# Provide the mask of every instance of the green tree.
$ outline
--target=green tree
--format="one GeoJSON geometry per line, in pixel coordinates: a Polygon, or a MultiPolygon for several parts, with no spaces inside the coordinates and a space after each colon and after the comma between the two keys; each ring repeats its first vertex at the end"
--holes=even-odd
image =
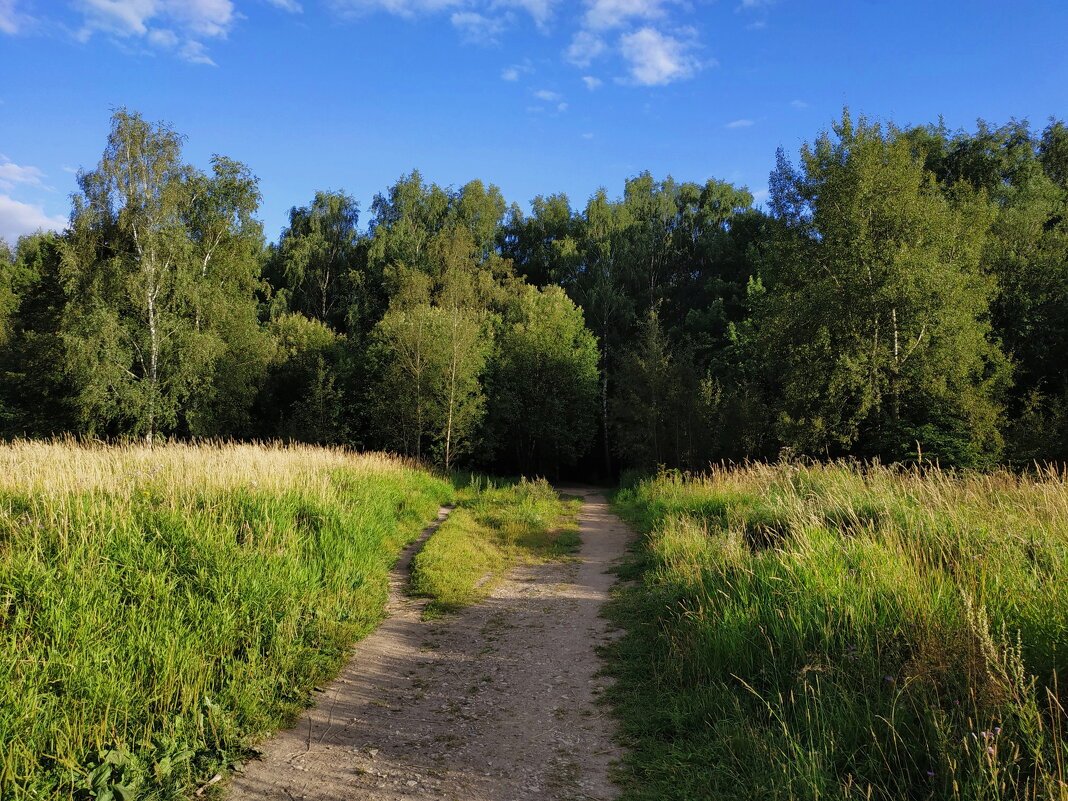
{"type": "Polygon", "coordinates": [[[783,163],[773,181],[778,208],[797,208],[794,216],[783,219],[768,265],[768,295],[761,327],[767,359],[778,364],[783,383],[780,432],[787,443],[810,453],[861,451],[898,459],[915,452],[917,439],[926,452],[954,462],[974,462],[998,453],[998,384],[1005,378],[1004,359],[988,338],[987,310],[994,284],[980,271],[980,259],[991,216],[984,197],[963,189],[945,195],[903,135],[845,114],[833,130],[802,150],[802,171],[796,172],[783,163]]]}
{"type": "Polygon", "coordinates": [[[353,290],[359,286],[362,266],[364,260],[363,243],[358,230],[359,206],[355,199],[342,192],[317,192],[310,206],[291,208],[289,215],[289,225],[283,232],[270,260],[269,271],[273,287],[285,294],[290,309],[311,318],[322,320],[338,331],[344,331],[355,298],[353,290]]]}
{"type": "Polygon", "coordinates": [[[491,317],[479,302],[478,288],[480,273],[456,263],[446,269],[446,279],[432,303],[430,278],[420,271],[402,271],[397,280],[400,284],[390,308],[375,329],[373,355],[380,368],[375,394],[377,428],[387,445],[420,458],[434,451],[446,469],[453,467],[456,459],[471,449],[471,439],[481,422],[484,411],[483,375],[492,345],[491,317]]]}
{"type": "Polygon", "coordinates": [[[78,174],[80,193],[75,196],[70,234],[61,241],[62,278],[68,299],[61,326],[69,370],[77,390],[77,407],[84,430],[139,435],[151,444],[158,434],[175,430],[190,400],[210,384],[228,345],[220,330],[220,320],[232,319],[230,303],[242,303],[246,314],[253,308],[251,297],[244,294],[255,270],[254,260],[234,257],[236,253],[263,246],[259,228],[250,217],[259,201],[254,180],[240,164],[216,157],[213,177],[205,176],[181,161],[182,137],[166,124],[153,125],[125,109],[115,112],[103,157],[95,170],[78,174]]]}
{"type": "Polygon", "coordinates": [[[20,238],[14,260],[7,275],[9,313],[6,325],[6,341],[0,349],[0,404],[3,408],[3,432],[10,436],[50,436],[70,430],[74,423],[72,402],[73,390],[67,368],[65,349],[59,331],[67,296],[60,278],[60,236],[53,233],[38,233],[20,238]]]}
{"type": "Polygon", "coordinates": [[[596,429],[599,355],[596,340],[586,327],[582,311],[557,287],[536,288],[528,285],[519,289],[504,318],[494,365],[491,422],[495,440],[507,465],[522,472],[557,473],[561,467],[571,464],[587,451],[596,429]]]}
{"type": "Polygon", "coordinates": [[[343,394],[338,386],[338,378],[344,374],[346,339],[322,321],[294,312],[279,314],[267,326],[273,345],[267,375],[256,403],[256,417],[259,422],[259,435],[268,438],[279,438],[322,444],[334,444],[343,442],[348,432],[343,394]]]}

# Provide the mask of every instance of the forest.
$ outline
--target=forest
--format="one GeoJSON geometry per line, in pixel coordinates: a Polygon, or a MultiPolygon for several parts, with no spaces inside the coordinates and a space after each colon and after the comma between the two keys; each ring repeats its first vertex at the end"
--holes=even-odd
{"type": "Polygon", "coordinates": [[[643,173],[626,179],[621,198],[601,188],[579,209],[563,193],[534,197],[527,211],[481,180],[442,188],[413,171],[375,197],[363,228],[358,201],[343,191],[323,191],[293,208],[277,242],[269,243],[257,215],[261,196],[252,166],[217,155],[206,172],[183,161],[181,133],[124,108],[114,113],[101,161],[79,173],[67,231],[29,235],[0,247],[0,435],[8,439],[68,434],[111,441],[282,440],[388,450],[440,463],[504,474],[611,475],[663,465],[699,471],[711,462],[774,458],[781,454],[982,467],[1068,460],[1068,127],[1053,118],[1040,132],[1021,120],[951,132],[944,124],[904,127],[844,113],[793,157],[779,149],[765,208],[756,208],[750,190],[715,180],[695,184],[643,173]]]}

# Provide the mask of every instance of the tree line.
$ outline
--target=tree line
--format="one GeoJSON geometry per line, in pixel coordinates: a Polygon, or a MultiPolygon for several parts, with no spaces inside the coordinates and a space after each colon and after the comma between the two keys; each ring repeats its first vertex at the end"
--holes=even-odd
{"type": "Polygon", "coordinates": [[[1037,133],[1024,122],[951,132],[941,124],[903,128],[844,115],[801,150],[796,164],[779,150],[766,209],[756,209],[749,191],[714,179],[699,185],[641,174],[626,181],[622,198],[599,191],[579,210],[562,194],[534,198],[527,213],[481,181],[444,189],[411,172],[374,199],[364,229],[356,200],[342,191],[318,192],[308,205],[293,207],[278,242],[268,244],[256,215],[262,198],[248,166],[217,155],[206,172],[183,162],[181,134],[124,109],[115,112],[103,157],[94,169],[80,172],[67,231],[29,235],[0,250],[0,434],[7,437],[71,434],[109,438],[275,438],[389,449],[452,466],[553,475],[578,466],[586,473],[670,465],[697,470],[711,460],[774,457],[784,450],[819,457],[857,456],[891,461],[929,459],[962,466],[1068,459],[1068,127],[1056,120],[1037,133]]]}

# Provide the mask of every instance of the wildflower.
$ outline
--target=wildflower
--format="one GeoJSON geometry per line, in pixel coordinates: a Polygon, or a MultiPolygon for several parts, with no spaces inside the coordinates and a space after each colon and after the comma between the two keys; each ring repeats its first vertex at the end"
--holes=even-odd
{"type": "Polygon", "coordinates": [[[892,682],[895,680],[893,676],[887,675],[885,677],[884,675],[884,680],[888,682],[892,682]]]}
{"type": "Polygon", "coordinates": [[[1001,727],[995,727],[993,731],[995,735],[999,735],[1001,732],[1001,727]]]}
{"type": "Polygon", "coordinates": [[[995,753],[995,749],[992,747],[987,747],[986,751],[988,755],[992,755],[995,753]]]}
{"type": "Polygon", "coordinates": [[[929,777],[934,777],[935,773],[932,771],[928,770],[927,772],[926,770],[926,775],[929,777]]]}

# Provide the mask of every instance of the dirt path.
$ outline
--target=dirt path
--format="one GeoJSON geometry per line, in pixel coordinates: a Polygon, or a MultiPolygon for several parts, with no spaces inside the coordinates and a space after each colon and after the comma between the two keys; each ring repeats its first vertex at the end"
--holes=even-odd
{"type": "Polygon", "coordinates": [[[411,554],[401,561],[391,583],[388,620],[360,645],[349,665],[294,727],[264,745],[263,756],[234,778],[228,797],[234,801],[269,799],[329,801],[436,799],[443,801],[488,801],[610,799],[617,795],[608,778],[609,765],[619,754],[611,741],[612,723],[596,700],[606,681],[595,675],[601,665],[594,648],[611,635],[599,614],[614,578],[604,571],[625,552],[628,530],[609,511],[605,499],[589,490],[563,489],[587,497],[580,516],[582,547],[577,561],[518,568],[483,602],[447,619],[425,622],[420,619],[423,602],[405,597],[401,591],[411,554]]]}

